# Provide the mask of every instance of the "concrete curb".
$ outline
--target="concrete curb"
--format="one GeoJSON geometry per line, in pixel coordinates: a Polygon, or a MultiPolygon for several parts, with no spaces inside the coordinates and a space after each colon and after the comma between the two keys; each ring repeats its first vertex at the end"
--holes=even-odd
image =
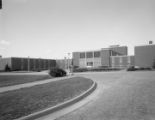
{"type": "Polygon", "coordinates": [[[97,85],[97,83],[93,81],[93,85],[86,91],[80,95],[74,98],[63,103],[61,103],[55,106],[42,110],[35,113],[29,114],[31,115],[25,116],[14,120],[33,120],[46,115],[49,114],[53,113],[54,112],[64,108],[73,104],[81,100],[86,97],[90,94],[96,89],[97,85]]]}

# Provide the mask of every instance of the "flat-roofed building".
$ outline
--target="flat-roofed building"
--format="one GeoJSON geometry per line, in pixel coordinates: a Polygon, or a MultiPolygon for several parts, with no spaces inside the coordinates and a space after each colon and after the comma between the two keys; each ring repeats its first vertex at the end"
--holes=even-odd
{"type": "Polygon", "coordinates": [[[0,61],[0,70],[3,71],[4,71],[7,64],[9,68],[13,71],[34,71],[47,70],[51,68],[52,67],[56,67],[56,60],[50,59],[33,58],[25,58],[15,57],[12,57],[8,58],[1,58],[0,61]]]}
{"type": "Polygon", "coordinates": [[[111,63],[111,67],[114,68],[125,68],[129,67],[134,66],[134,56],[128,56],[124,55],[126,56],[112,56],[110,57],[111,63]]]}
{"type": "Polygon", "coordinates": [[[151,44],[149,45],[135,46],[135,52],[134,50],[135,54],[135,66],[147,68],[148,67],[153,67],[155,63],[155,44],[151,44]]]}
{"type": "Polygon", "coordinates": [[[111,65],[110,56],[114,56],[127,55],[127,47],[125,46],[112,46],[108,48],[103,48],[98,50],[86,51],[77,52],[73,52],[73,66],[76,67],[74,66],[82,68],[89,67],[111,67],[111,65]]]}

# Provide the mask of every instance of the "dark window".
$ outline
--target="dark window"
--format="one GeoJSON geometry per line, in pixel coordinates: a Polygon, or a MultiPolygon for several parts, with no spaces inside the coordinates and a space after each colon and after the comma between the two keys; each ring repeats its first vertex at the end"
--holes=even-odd
{"type": "Polygon", "coordinates": [[[94,51],[94,57],[100,57],[100,51],[96,51],[95,53],[94,51]]]}
{"type": "Polygon", "coordinates": [[[80,58],[85,58],[85,52],[81,53],[80,54],[80,58]]]}
{"type": "Polygon", "coordinates": [[[93,66],[93,62],[87,62],[87,66],[93,66]]]}
{"type": "Polygon", "coordinates": [[[87,58],[93,58],[93,52],[87,52],[86,55],[87,58]]]}

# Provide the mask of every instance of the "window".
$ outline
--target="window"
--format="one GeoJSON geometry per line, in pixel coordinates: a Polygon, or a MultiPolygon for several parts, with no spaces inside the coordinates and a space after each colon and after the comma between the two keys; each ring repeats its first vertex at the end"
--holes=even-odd
{"type": "Polygon", "coordinates": [[[87,58],[93,58],[93,52],[87,52],[86,55],[87,58]]]}
{"type": "Polygon", "coordinates": [[[80,58],[85,58],[85,52],[81,53],[80,54],[80,58]]]}
{"type": "Polygon", "coordinates": [[[93,62],[87,62],[87,66],[93,66],[93,62]]]}
{"type": "Polygon", "coordinates": [[[95,51],[94,53],[94,57],[100,57],[100,51],[95,51]]]}

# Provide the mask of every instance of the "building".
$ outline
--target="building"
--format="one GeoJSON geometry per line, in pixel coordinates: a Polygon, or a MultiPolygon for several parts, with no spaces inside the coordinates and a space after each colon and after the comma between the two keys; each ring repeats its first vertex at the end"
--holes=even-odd
{"type": "Polygon", "coordinates": [[[128,50],[127,46],[121,46],[117,45],[111,46],[108,48],[104,48],[97,50],[89,51],[73,52],[72,55],[72,59],[67,58],[65,59],[53,60],[49,59],[31,58],[17,58],[19,57],[2,58],[0,55],[0,71],[4,71],[7,65],[12,71],[37,71],[50,69],[52,67],[57,67],[68,70],[72,68],[72,67],[77,68],[96,68],[100,67],[107,68],[118,68],[122,69],[123,68],[127,68],[133,66],[137,66],[141,68],[150,68],[155,67],[155,43],[154,45],[152,41],[147,45],[139,46],[135,46],[134,53],[136,55],[129,56],[128,54],[128,50]]]}
{"type": "Polygon", "coordinates": [[[114,68],[127,68],[135,65],[134,61],[135,63],[134,58],[135,60],[134,56],[128,56],[124,55],[126,56],[112,56],[110,57],[111,63],[111,67],[114,68]]]}
{"type": "Polygon", "coordinates": [[[56,60],[49,59],[33,58],[23,58],[15,57],[12,57],[8,58],[1,58],[0,61],[0,71],[4,71],[7,64],[11,70],[14,71],[34,71],[47,70],[51,68],[52,67],[56,67],[56,60]]]}
{"type": "Polygon", "coordinates": [[[74,52],[73,53],[73,66],[76,67],[84,68],[87,67],[111,67],[112,65],[111,66],[111,61],[110,57],[113,56],[124,56],[128,54],[127,46],[123,46],[115,45],[116,46],[111,46],[108,48],[103,48],[99,50],[91,51],[74,52]]]}
{"type": "Polygon", "coordinates": [[[135,53],[135,66],[146,68],[150,68],[154,66],[155,66],[155,44],[152,44],[152,41],[151,44],[147,45],[137,46],[135,46],[134,53],[135,51],[134,55],[135,53]]]}

